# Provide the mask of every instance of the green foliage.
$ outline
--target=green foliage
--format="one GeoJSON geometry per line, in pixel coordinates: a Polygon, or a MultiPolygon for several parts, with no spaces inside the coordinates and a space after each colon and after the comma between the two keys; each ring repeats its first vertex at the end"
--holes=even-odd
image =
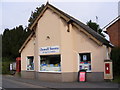
{"type": "Polygon", "coordinates": [[[22,25],[21,25],[17,27],[9,30],[10,29],[5,29],[3,33],[4,34],[0,36],[2,36],[2,62],[0,62],[0,63],[2,67],[2,74],[11,74],[11,70],[10,72],[9,67],[11,62],[15,62],[16,61],[16,57],[20,57],[19,50],[22,45],[28,36],[31,32],[30,30],[24,29],[22,25]]]}
{"type": "Polygon", "coordinates": [[[87,21],[87,25],[96,32],[100,34],[100,35],[104,37],[106,36],[102,33],[102,29],[100,29],[99,25],[97,23],[93,22],[92,21],[91,19],[88,23],[87,21]]]}
{"type": "Polygon", "coordinates": [[[2,35],[0,33],[0,59],[2,56],[2,35]]]}
{"type": "Polygon", "coordinates": [[[11,62],[14,62],[8,58],[2,58],[2,74],[10,74],[10,72],[9,67],[11,62]]]}
{"type": "Polygon", "coordinates": [[[2,35],[0,33],[0,75],[2,72],[2,35]]]}
{"type": "Polygon", "coordinates": [[[113,70],[114,76],[120,76],[120,48],[116,47],[117,48],[113,48],[111,52],[111,58],[113,61],[113,70]]]}
{"type": "Polygon", "coordinates": [[[0,74],[2,74],[2,59],[0,57],[0,74]]]}
{"type": "Polygon", "coordinates": [[[118,76],[114,76],[114,78],[113,82],[120,83],[120,75],[116,75],[118,76]]]}
{"type": "Polygon", "coordinates": [[[19,51],[20,48],[30,33],[32,31],[28,30],[28,31],[22,27],[22,25],[21,25],[18,27],[14,28],[10,30],[9,29],[5,29],[4,33],[3,31],[2,40],[2,57],[6,57],[14,61],[15,61],[15,58],[19,56],[20,56],[19,51]]]}
{"type": "Polygon", "coordinates": [[[43,3],[41,6],[42,7],[37,7],[34,12],[32,11],[31,15],[28,21],[29,23],[28,27],[29,26],[31,26],[36,19],[43,9],[45,7],[43,3]]]}

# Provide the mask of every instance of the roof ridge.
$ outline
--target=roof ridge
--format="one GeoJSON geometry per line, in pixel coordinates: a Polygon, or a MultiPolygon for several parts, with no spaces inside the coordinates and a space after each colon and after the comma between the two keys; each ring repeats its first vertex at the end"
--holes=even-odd
{"type": "Polygon", "coordinates": [[[118,20],[120,19],[120,15],[119,15],[115,18],[102,28],[103,29],[107,28],[108,27],[112,25],[110,24],[112,24],[118,20]]]}
{"type": "MultiPolygon", "coordinates": [[[[87,25],[83,23],[77,19],[73,17],[59,9],[54,6],[48,2],[47,4],[46,2],[46,4],[39,15],[37,16],[36,20],[33,22],[34,25],[31,25],[32,27],[31,28],[32,30],[33,26],[35,25],[35,22],[36,24],[40,17],[41,16],[39,16],[42,12],[43,14],[47,8],[53,8],[53,10],[55,10],[57,12],[61,14],[75,23],[80,27],[82,27],[85,31],[86,32],[89,34],[94,38],[103,44],[107,46],[113,47],[110,43],[109,41],[99,34],[93,30],[87,25]]],[[[68,20],[68,22],[69,22],[69,21],[68,20]]]]}
{"type": "MultiPolygon", "coordinates": [[[[95,31],[87,25],[79,20],[68,14],[59,9],[55,7],[51,4],[47,3],[50,5],[60,11],[68,16],[69,16],[69,18],[74,21],[75,20],[84,25],[88,27],[88,28],[92,30],[92,32],[96,33],[97,34],[101,37],[105,39],[105,38],[95,31]],[[74,19],[74,20],[73,20],[73,19],[74,19]]],[[[107,40],[107,39],[106,38],[106,40],[107,40]]]]}

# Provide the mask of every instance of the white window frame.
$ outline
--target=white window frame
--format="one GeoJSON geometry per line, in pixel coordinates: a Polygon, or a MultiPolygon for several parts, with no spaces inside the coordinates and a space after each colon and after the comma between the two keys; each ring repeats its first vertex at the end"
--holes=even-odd
{"type": "Polygon", "coordinates": [[[88,72],[92,72],[92,53],[90,52],[79,52],[78,55],[78,72],[80,69],[80,54],[85,53],[90,53],[91,63],[91,70],[89,71],[85,71],[88,72]]]}
{"type": "Polygon", "coordinates": [[[26,71],[35,71],[35,66],[34,56],[26,56],[26,71]],[[33,57],[34,69],[34,70],[27,70],[28,61],[28,57],[33,57]]]}
{"type": "MultiPolygon", "coordinates": [[[[40,69],[41,61],[40,57],[41,55],[38,56],[39,58],[39,65],[38,63],[39,67],[38,65],[39,69],[38,71],[40,72],[44,72],[57,73],[61,73],[62,71],[63,70],[59,71],[41,71],[40,69]]],[[[61,59],[61,54],[53,54],[56,55],[60,55],[60,59],[61,59]]],[[[42,55],[43,56],[49,56],[47,55],[42,55]]],[[[62,60],[60,60],[60,61],[61,61],[62,60]]],[[[61,66],[61,63],[60,64],[61,66]]],[[[61,67],[60,66],[60,68],[61,68],[61,67]]]]}

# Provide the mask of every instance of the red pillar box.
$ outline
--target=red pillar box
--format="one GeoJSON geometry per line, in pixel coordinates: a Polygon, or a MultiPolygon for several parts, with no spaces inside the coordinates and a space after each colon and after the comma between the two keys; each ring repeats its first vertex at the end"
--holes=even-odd
{"type": "Polygon", "coordinates": [[[80,70],[78,74],[78,82],[85,82],[86,80],[86,70],[80,70]]]}
{"type": "Polygon", "coordinates": [[[16,72],[20,72],[21,70],[21,57],[17,57],[16,60],[16,72]]]}
{"type": "Polygon", "coordinates": [[[110,74],[110,63],[105,63],[105,74],[110,74]]]}
{"type": "Polygon", "coordinates": [[[108,80],[106,79],[112,80],[113,78],[112,63],[112,60],[105,60],[104,63],[104,79],[105,79],[108,80]]]}

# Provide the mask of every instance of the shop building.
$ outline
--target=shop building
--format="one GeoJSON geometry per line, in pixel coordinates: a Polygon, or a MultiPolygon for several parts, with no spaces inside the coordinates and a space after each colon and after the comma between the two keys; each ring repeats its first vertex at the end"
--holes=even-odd
{"type": "Polygon", "coordinates": [[[21,54],[21,76],[24,78],[36,78],[40,80],[48,81],[69,82],[77,81],[78,77],[78,71],[82,69],[86,69],[86,70],[87,76],[86,74],[87,81],[103,81],[104,79],[104,72],[105,68],[104,65],[104,61],[109,59],[109,54],[112,46],[111,45],[109,41],[108,41],[103,37],[95,32],[86,25],[74,18],[60,10],[48,3],[47,3],[40,14],[39,15],[32,25],[29,27],[32,31],[32,32],[22,46],[19,51],[21,54]]]}

